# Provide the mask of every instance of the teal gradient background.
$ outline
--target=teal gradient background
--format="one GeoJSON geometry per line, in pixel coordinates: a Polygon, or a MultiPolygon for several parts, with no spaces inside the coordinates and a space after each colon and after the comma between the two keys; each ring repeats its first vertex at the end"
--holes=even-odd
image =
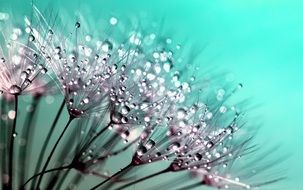
{"type": "MultiPolygon", "coordinates": [[[[186,41],[186,47],[190,47],[191,45],[205,47],[198,59],[199,68],[210,67],[214,69],[231,71],[234,75],[236,80],[245,84],[240,96],[251,98],[253,102],[259,105],[252,113],[257,121],[251,120],[249,122],[263,123],[256,142],[262,145],[281,144],[279,152],[282,156],[289,155],[289,158],[277,166],[283,170],[288,178],[280,184],[290,190],[298,190],[303,189],[303,153],[302,149],[303,143],[303,34],[303,1],[297,0],[152,0],[95,0],[91,1],[70,0],[66,1],[36,1],[36,5],[42,10],[51,5],[57,9],[72,13],[76,11],[91,10],[87,16],[95,19],[102,13],[115,16],[119,19],[124,16],[139,17],[144,14],[151,18],[159,19],[164,18],[164,30],[167,35],[179,41],[186,41]]],[[[30,1],[13,0],[9,1],[0,0],[0,12],[5,11],[12,7],[13,11],[21,15],[30,11],[30,1]]]]}

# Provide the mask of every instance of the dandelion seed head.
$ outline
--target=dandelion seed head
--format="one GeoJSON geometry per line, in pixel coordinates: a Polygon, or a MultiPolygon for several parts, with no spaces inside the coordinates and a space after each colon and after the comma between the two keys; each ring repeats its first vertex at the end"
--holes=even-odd
{"type": "MultiPolygon", "coordinates": [[[[169,170],[173,172],[185,171],[197,175],[203,184],[211,187],[231,189],[235,187],[250,188],[245,182],[245,178],[237,174],[231,169],[234,162],[239,161],[249,148],[243,137],[248,134],[243,129],[240,117],[241,109],[236,105],[228,105],[227,100],[238,89],[243,88],[241,82],[233,91],[223,85],[212,89],[211,77],[206,76],[203,81],[191,73],[189,79],[184,79],[187,71],[197,72],[200,68],[186,63],[184,67],[180,66],[187,60],[178,55],[183,51],[183,44],[179,44],[170,38],[163,38],[158,34],[151,32],[130,29],[130,33],[123,31],[126,36],[105,35],[98,39],[95,34],[86,31],[87,23],[81,19],[74,23],[68,32],[50,26],[40,14],[35,13],[40,25],[36,29],[30,21],[26,21],[28,27],[20,31],[14,30],[9,36],[11,42],[6,44],[9,49],[27,34],[27,40],[35,46],[14,48],[13,56],[8,58],[3,55],[1,60],[4,65],[9,61],[13,68],[8,68],[0,78],[4,87],[0,86],[1,91],[14,95],[21,94],[27,86],[32,86],[37,72],[41,74],[48,73],[55,81],[64,96],[66,105],[70,116],[88,121],[84,126],[79,125],[80,136],[79,151],[74,159],[75,169],[83,173],[93,175],[93,168],[99,164],[115,155],[117,147],[134,148],[131,164],[135,166],[159,162],[169,163],[169,170]],[[11,71],[20,68],[18,80],[11,81],[11,71]],[[47,63],[40,63],[40,59],[47,63]],[[24,62],[31,63],[24,66],[24,62]]],[[[112,17],[105,22],[112,26],[123,25],[122,20],[112,17]]],[[[120,27],[112,27],[113,30],[120,27]]]]}
{"type": "Polygon", "coordinates": [[[41,78],[46,72],[43,60],[39,58],[38,52],[31,42],[35,40],[32,35],[23,34],[23,28],[17,28],[10,25],[8,21],[3,24],[7,24],[5,29],[2,34],[0,42],[0,65],[2,69],[0,75],[0,90],[5,93],[13,95],[26,94],[30,93],[35,95],[35,90],[37,87],[37,83],[44,83],[44,79],[41,78]]]}

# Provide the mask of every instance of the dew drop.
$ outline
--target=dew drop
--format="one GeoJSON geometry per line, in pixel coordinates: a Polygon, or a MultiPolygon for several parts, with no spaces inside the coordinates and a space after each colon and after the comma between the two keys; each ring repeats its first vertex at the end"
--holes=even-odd
{"type": "Polygon", "coordinates": [[[71,98],[68,103],[70,105],[72,105],[74,102],[73,98],[72,100],[71,98]]]}
{"type": "Polygon", "coordinates": [[[177,110],[177,119],[181,119],[185,118],[186,114],[186,110],[182,108],[181,108],[177,110]]]}
{"type": "Polygon", "coordinates": [[[163,66],[163,68],[165,72],[169,72],[171,67],[170,63],[164,63],[163,66]]]}
{"type": "Polygon", "coordinates": [[[208,112],[206,115],[206,118],[210,120],[213,116],[212,112],[208,112]]]}
{"type": "Polygon", "coordinates": [[[146,144],[145,147],[148,149],[150,149],[154,147],[156,143],[155,144],[155,140],[154,142],[151,138],[146,144]]]}
{"type": "Polygon", "coordinates": [[[32,35],[29,36],[29,41],[31,41],[31,42],[35,40],[35,37],[32,35]]]}
{"type": "Polygon", "coordinates": [[[42,68],[40,72],[43,74],[44,74],[48,71],[47,70],[46,68],[42,68]]]}
{"type": "Polygon", "coordinates": [[[55,53],[57,53],[57,54],[61,52],[61,47],[57,46],[55,49],[55,53]]]}
{"type": "Polygon", "coordinates": [[[49,29],[48,32],[49,35],[53,35],[54,34],[53,30],[49,29]]]}
{"type": "Polygon", "coordinates": [[[143,155],[147,152],[147,148],[144,146],[140,146],[137,151],[138,156],[142,156],[143,155]]]}
{"type": "Polygon", "coordinates": [[[23,81],[24,80],[27,78],[28,78],[28,73],[26,71],[22,71],[20,77],[23,81]]]}
{"type": "Polygon", "coordinates": [[[83,101],[84,104],[88,104],[89,102],[89,98],[84,98],[83,101]]]}
{"type": "Polygon", "coordinates": [[[128,114],[130,110],[131,109],[127,106],[123,106],[121,110],[121,113],[124,115],[128,114]]]}
{"type": "Polygon", "coordinates": [[[202,159],[202,155],[200,153],[196,153],[194,157],[195,160],[198,161],[202,159]]]}
{"type": "Polygon", "coordinates": [[[161,155],[160,151],[159,153],[158,151],[155,156],[156,157],[160,157],[161,155]]]}
{"type": "Polygon", "coordinates": [[[12,85],[9,89],[9,93],[13,95],[17,95],[21,93],[21,91],[22,91],[20,87],[16,85],[12,85]]]}
{"type": "Polygon", "coordinates": [[[80,22],[76,22],[75,25],[76,28],[80,28],[80,22]]]}
{"type": "Polygon", "coordinates": [[[106,40],[102,43],[101,49],[103,50],[101,51],[107,52],[111,51],[113,49],[113,45],[110,41],[106,40]]]}
{"type": "Polygon", "coordinates": [[[232,126],[228,126],[226,129],[226,133],[228,134],[232,134],[234,131],[233,127],[232,126]]]}
{"type": "Polygon", "coordinates": [[[10,110],[8,113],[8,118],[12,120],[15,119],[16,113],[14,110],[10,110]]]}
{"type": "Polygon", "coordinates": [[[123,138],[124,139],[128,138],[128,137],[130,134],[131,133],[127,130],[125,131],[121,134],[122,139],[123,138]]]}
{"type": "Polygon", "coordinates": [[[224,106],[221,106],[219,109],[219,110],[221,113],[225,113],[227,110],[228,109],[224,106]]]}
{"type": "Polygon", "coordinates": [[[206,147],[208,148],[212,148],[214,145],[215,144],[211,141],[209,141],[208,143],[207,141],[206,147]]]}
{"type": "Polygon", "coordinates": [[[126,117],[122,117],[121,120],[121,122],[125,124],[126,123],[128,122],[128,118],[126,117]]]}
{"type": "Polygon", "coordinates": [[[169,148],[175,151],[179,149],[181,145],[180,144],[179,142],[175,142],[171,144],[169,148]]]}
{"type": "Polygon", "coordinates": [[[122,117],[123,117],[121,113],[117,112],[116,112],[112,114],[111,115],[111,122],[113,123],[117,123],[117,124],[121,123],[122,117]]]}
{"type": "Polygon", "coordinates": [[[116,25],[118,23],[118,19],[114,17],[111,17],[109,21],[111,25],[116,25]]]}

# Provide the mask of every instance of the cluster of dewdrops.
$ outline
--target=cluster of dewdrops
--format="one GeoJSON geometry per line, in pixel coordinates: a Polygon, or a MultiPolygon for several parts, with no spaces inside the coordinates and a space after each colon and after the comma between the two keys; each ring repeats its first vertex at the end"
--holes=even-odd
{"type": "MultiPolygon", "coordinates": [[[[13,95],[19,94],[29,86],[39,75],[48,72],[51,68],[60,83],[64,94],[69,112],[73,117],[81,117],[88,114],[101,112],[107,110],[111,124],[109,128],[119,133],[126,143],[137,139],[137,149],[134,155],[134,163],[138,165],[160,160],[171,161],[172,170],[176,171],[185,169],[192,170],[204,169],[210,173],[207,177],[212,178],[211,171],[219,165],[226,168],[226,163],[215,162],[225,155],[233,157],[232,148],[227,146],[233,143],[224,143],[232,141],[233,135],[238,129],[235,122],[225,127],[211,129],[211,122],[217,115],[209,110],[207,105],[201,102],[187,103],[188,98],[193,91],[191,83],[195,82],[194,76],[187,81],[181,81],[179,71],[174,69],[174,54],[172,50],[156,49],[148,55],[140,52],[140,48],[153,42],[157,36],[153,33],[144,37],[139,33],[133,32],[129,38],[128,44],[122,44],[117,47],[110,40],[96,41],[89,35],[85,36],[83,41],[79,41],[74,48],[69,49],[63,45],[58,45],[53,31],[49,30],[47,39],[51,44],[37,40],[42,36],[36,36],[38,32],[33,32],[33,28],[27,26],[24,31],[29,34],[29,41],[37,44],[42,55],[46,60],[47,66],[35,61],[38,55],[22,47],[18,48],[10,58],[14,68],[11,72],[18,70],[19,79],[11,87],[2,87],[2,91],[6,90],[13,95]],[[29,62],[25,66],[19,67],[21,61],[29,62]],[[31,53],[32,60],[23,53],[31,53]]],[[[98,160],[99,154],[91,155],[83,151],[84,161],[98,160]]],[[[224,101],[226,94],[225,89],[219,89],[216,94],[217,101],[224,101]]],[[[11,41],[16,41],[23,33],[21,29],[15,29],[11,36],[11,41]]],[[[229,188],[227,180],[226,184],[219,178],[214,177],[213,182],[218,184],[208,184],[214,186],[223,183],[223,188],[229,188]]],[[[2,112],[1,119],[14,119],[16,113],[11,110],[5,116],[2,112]]],[[[227,106],[222,105],[215,107],[222,115],[228,111],[227,106]]],[[[114,27],[119,22],[117,18],[111,17],[108,22],[114,27]]],[[[55,99],[50,95],[46,95],[46,103],[52,103],[55,99]]],[[[81,26],[81,22],[75,22],[76,32],[81,26]]],[[[7,58],[1,57],[1,65],[6,64],[7,58]]],[[[175,50],[180,50],[181,46],[176,44],[175,50]]],[[[172,40],[168,38],[165,43],[171,44],[172,40]]],[[[232,180],[235,185],[239,178],[232,180]]],[[[235,107],[231,107],[231,111],[235,112],[235,107]]],[[[91,148],[88,153],[95,152],[91,148]]],[[[240,83],[238,88],[243,87],[240,83]]],[[[235,113],[235,118],[239,116],[235,113]]],[[[248,185],[244,187],[249,189],[248,185]]]]}
{"type": "MultiPolygon", "coordinates": [[[[109,129],[121,134],[121,138],[127,143],[139,137],[137,150],[134,156],[134,165],[145,164],[160,160],[172,161],[172,170],[176,171],[187,170],[198,170],[203,169],[209,172],[208,178],[210,186],[229,188],[228,183],[250,189],[249,185],[240,183],[238,177],[224,181],[211,174],[219,167],[227,168],[228,162],[215,161],[222,159],[234,160],[240,158],[232,152],[235,151],[232,145],[233,135],[238,129],[236,122],[239,116],[234,105],[229,109],[235,113],[233,122],[225,127],[213,128],[211,121],[221,117],[211,112],[203,102],[197,102],[186,105],[187,98],[192,91],[191,83],[195,81],[195,77],[191,77],[189,81],[180,81],[179,70],[173,70],[174,63],[173,51],[155,50],[148,57],[139,53],[137,47],[142,46],[147,42],[151,43],[156,37],[154,33],[142,38],[140,33],[133,32],[128,41],[137,48],[130,49],[125,44],[114,50],[114,44],[108,40],[98,41],[96,47],[88,47],[84,44],[79,45],[78,59],[74,54],[69,54],[69,61],[65,61],[64,74],[61,78],[64,84],[64,89],[68,89],[68,101],[72,114],[83,114],[83,110],[87,110],[98,102],[98,106],[113,105],[109,115],[111,124],[109,129]],[[70,63],[80,63],[85,65],[85,70],[79,65],[74,68],[69,67],[70,63]],[[88,92],[81,93],[81,98],[76,101],[79,91],[84,91],[89,88],[88,92]],[[83,81],[75,80],[75,76],[80,76],[83,81]],[[76,73],[71,72],[71,69],[76,69],[76,73]],[[80,81],[83,85],[77,86],[80,81]],[[81,113],[74,112],[81,110],[81,113]],[[95,92],[90,95],[90,91],[95,92]],[[86,76],[87,72],[91,75],[86,76]],[[83,59],[79,59],[83,55],[83,59]]],[[[98,154],[94,154],[96,145],[87,151],[82,153],[83,161],[87,163],[98,163],[98,154]]],[[[218,102],[225,100],[226,93],[224,89],[218,89],[215,97],[218,102]]],[[[228,107],[221,104],[214,109],[221,114],[228,112],[228,107]]],[[[116,25],[119,21],[113,17],[109,19],[110,25],[116,25]]],[[[92,41],[92,36],[85,36],[86,43],[92,41]]],[[[55,48],[55,53],[59,54],[62,48],[55,48]]],[[[167,39],[166,43],[172,44],[172,39],[167,39]]],[[[76,22],[76,28],[80,28],[80,23],[76,22]]],[[[182,47],[178,45],[174,48],[178,50],[182,47]]],[[[237,88],[243,88],[240,83],[237,88]]],[[[57,58],[61,56],[51,56],[57,58]]],[[[216,175],[220,176],[220,172],[216,175]]]]}

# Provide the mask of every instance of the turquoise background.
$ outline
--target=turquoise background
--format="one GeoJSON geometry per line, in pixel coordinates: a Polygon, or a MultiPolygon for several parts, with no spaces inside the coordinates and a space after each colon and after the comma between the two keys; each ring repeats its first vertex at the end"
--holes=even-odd
{"type": "MultiPolygon", "coordinates": [[[[200,68],[209,67],[214,69],[231,71],[234,75],[236,80],[244,84],[244,88],[240,93],[242,97],[248,97],[261,106],[251,111],[257,121],[252,120],[248,121],[263,124],[258,135],[257,142],[262,145],[282,144],[278,154],[290,156],[285,161],[276,166],[284,170],[288,179],[281,183],[281,186],[285,186],[290,190],[298,190],[303,189],[303,153],[302,149],[303,141],[303,99],[303,15],[303,1],[297,0],[152,0],[97,0],[91,1],[69,0],[63,2],[55,1],[36,1],[36,5],[42,10],[50,5],[58,9],[73,13],[77,10],[91,10],[87,17],[97,18],[100,13],[107,15],[115,15],[118,19],[126,15],[136,18],[144,14],[158,21],[165,17],[164,30],[167,35],[182,42],[186,40],[186,47],[193,45],[206,47],[199,57],[198,62],[200,68]]],[[[10,1],[0,0],[0,11],[8,10],[9,7],[13,7],[13,11],[21,15],[30,11],[29,1],[14,0],[10,1]]]]}

